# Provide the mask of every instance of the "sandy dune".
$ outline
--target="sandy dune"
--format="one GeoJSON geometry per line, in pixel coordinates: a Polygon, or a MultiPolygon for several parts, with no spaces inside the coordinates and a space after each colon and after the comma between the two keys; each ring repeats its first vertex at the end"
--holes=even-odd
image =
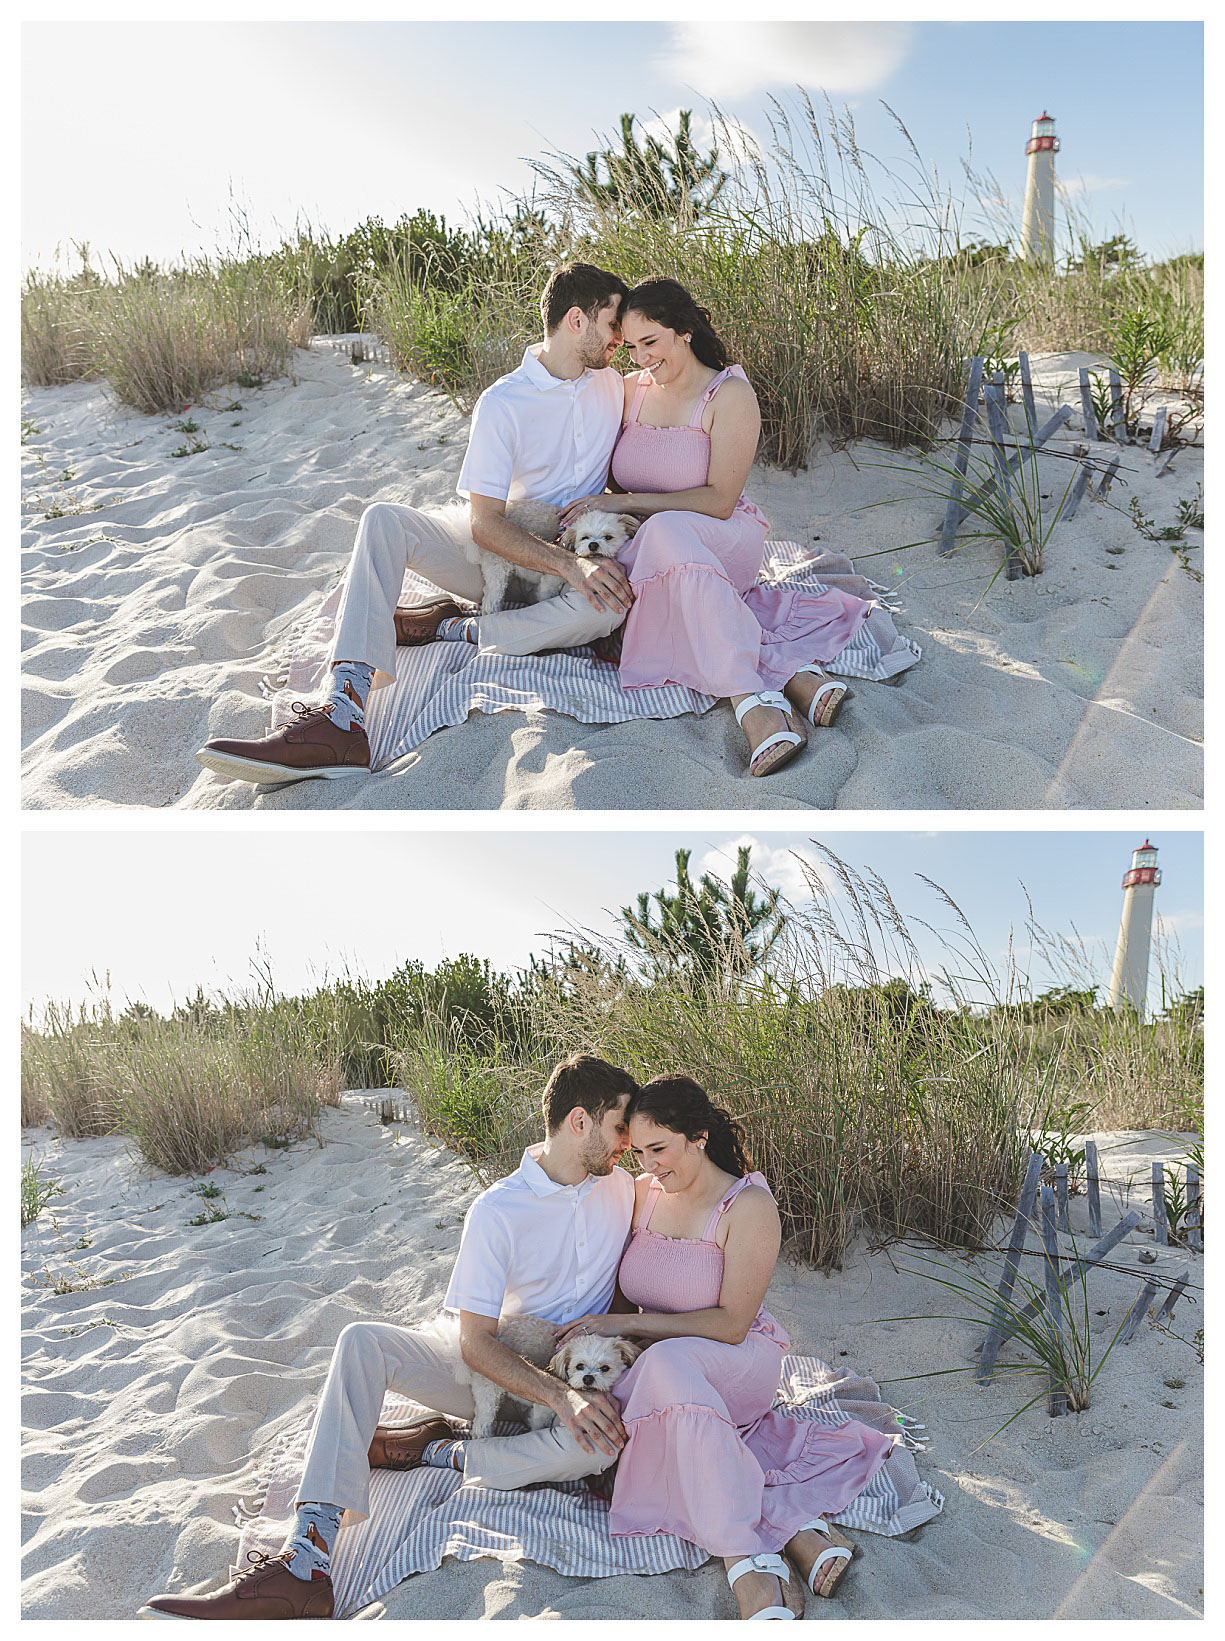
{"type": "MultiPolygon", "coordinates": [[[[144,1172],[118,1140],[60,1141],[42,1130],[23,1136],[66,1190],[22,1236],[25,1283],[24,1615],[41,1619],[128,1618],[152,1592],[207,1588],[223,1575],[238,1542],[230,1509],[252,1494],[275,1439],[307,1409],[321,1385],[332,1342],[345,1322],[375,1315],[414,1322],[440,1303],[474,1181],[464,1164],[405,1125],[380,1127],[365,1098],[350,1097],[323,1122],[326,1143],[261,1154],[212,1175],[231,1217],[218,1224],[188,1225],[206,1204],[187,1181],[144,1172]],[[106,1285],[57,1295],[45,1280],[62,1272],[106,1285]]],[[[880,1379],[884,1395],[929,1430],[919,1473],[947,1497],[944,1512],[907,1541],[857,1535],[863,1552],[828,1618],[1173,1618],[1202,1616],[1202,1370],[1192,1349],[1146,1325],[1104,1363],[1089,1411],[1053,1421],[1036,1405],[993,1440],[987,1439],[1032,1393],[1012,1381],[977,1390],[961,1376],[902,1381],[906,1376],[972,1363],[982,1334],[976,1326],[940,1319],[942,1292],[913,1273],[926,1251],[901,1247],[870,1253],[862,1244],[832,1278],[782,1264],[767,1301],[802,1350],[853,1362],[880,1379]]],[[[572,1580],[537,1566],[455,1561],[408,1581],[362,1616],[400,1618],[731,1618],[735,1611],[716,1567],[650,1579],[572,1580]]],[[[1138,1275],[1191,1269],[1200,1284],[1203,1260],[1164,1250],[1155,1267],[1136,1263],[1152,1237],[1147,1222],[1117,1252],[1132,1276],[1101,1270],[1091,1277],[1094,1340],[1104,1347],[1138,1291],[1138,1275]]],[[[1137,1135],[1097,1137],[1118,1198],[1145,1212],[1149,1157],[1178,1155],[1167,1141],[1137,1135]]],[[[1203,1314],[1193,1303],[1177,1313],[1178,1332],[1191,1335],[1203,1314]]],[[[1072,1229],[1084,1236],[1085,1202],[1075,1198],[1072,1229]]]]}
{"type": "MultiPolygon", "coordinates": [[[[262,735],[270,718],[260,679],[281,672],[290,638],[343,568],[363,506],[378,498],[428,506],[450,500],[466,438],[466,420],[442,394],[376,366],[359,366],[322,338],[296,357],[294,380],[220,391],[188,411],[206,451],[175,457],[193,442],[169,417],[143,417],[115,407],[95,384],[36,390],[24,394],[24,802],[28,807],[383,808],[1195,808],[1201,803],[1202,587],[1166,544],[1144,540],[1124,512],[1132,495],[1163,526],[1203,476],[1202,452],[1182,451],[1171,474],[1155,479],[1147,451],[1128,448],[1108,506],[1089,501],[1052,536],[1042,577],[992,585],[999,549],[970,541],[949,561],[930,546],[900,550],[933,533],[943,509],[886,468],[917,470],[916,459],[869,446],[819,451],[807,473],[755,470],[748,488],[772,521],[772,536],[842,550],[900,601],[899,628],[924,646],[924,661],[891,684],[860,684],[839,723],[778,777],[751,782],[730,710],[637,725],[586,726],[555,714],[474,716],[375,778],[345,783],[309,782],[265,793],[203,773],[191,754],[210,735],[262,735]]],[[[1040,403],[1051,404],[1084,356],[1062,354],[1035,364],[1040,403]]],[[[1070,468],[1047,459],[1044,488],[1062,490],[1070,468]]],[[[1192,566],[1202,557],[1202,534],[1190,534],[1192,566]]]]}

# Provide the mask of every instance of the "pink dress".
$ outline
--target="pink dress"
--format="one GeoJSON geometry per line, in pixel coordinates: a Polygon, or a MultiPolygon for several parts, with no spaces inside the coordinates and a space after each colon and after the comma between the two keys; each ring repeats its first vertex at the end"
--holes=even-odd
{"type": "MultiPolygon", "coordinates": [[[[778,1323],[762,1309],[741,1344],[734,1345],[693,1337],[656,1341],[645,1350],[614,1387],[628,1436],[616,1473],[610,1518],[612,1536],[675,1534],[721,1557],[776,1552],[811,1519],[844,1510],[884,1464],[893,1439],[854,1420],[835,1428],[770,1411],[789,1339],[778,1323]]],[[[714,1239],[718,1221],[742,1189],[751,1184],[769,1189],[761,1173],[752,1173],[739,1180],[716,1207],[701,1239],[667,1238],[649,1230],[649,1220],[662,1189],[652,1183],[643,1217],[623,1255],[618,1280],[625,1297],[645,1311],[675,1313],[717,1305],[723,1278],[723,1254],[714,1239]]]]}
{"type": "MultiPolygon", "coordinates": [[[[618,554],[634,589],[635,599],[625,626],[619,677],[626,689],[679,683],[717,697],[745,695],[785,685],[803,663],[830,663],[863,626],[871,604],[832,588],[821,594],[757,586],[768,523],[759,510],[742,495],[727,521],[690,511],[666,511],[647,518],[618,554]]],[[[700,487],[707,483],[711,440],[700,424],[707,403],[729,375],[746,379],[740,366],[730,366],[708,384],[687,427],[653,427],[637,421],[642,399],[653,378],[644,372],[612,457],[611,476],[626,492],[665,493],[700,487]]]]}

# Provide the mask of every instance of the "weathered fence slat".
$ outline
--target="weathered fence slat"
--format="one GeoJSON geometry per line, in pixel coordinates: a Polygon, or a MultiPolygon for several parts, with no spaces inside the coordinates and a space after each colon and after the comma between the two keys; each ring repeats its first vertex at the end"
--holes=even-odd
{"type": "Polygon", "coordinates": [[[1188,1285],[1190,1273],[1189,1267],[1180,1274],[1159,1310],[1155,1314],[1154,1321],[1159,1323],[1164,1319],[1172,1317],[1176,1304],[1188,1285]]]}
{"type": "MultiPolygon", "coordinates": [[[[1031,459],[1048,439],[1071,418],[1073,412],[1071,406],[1062,406],[1007,463],[1010,477],[1018,473],[1025,462],[1031,459]]],[[[972,492],[972,500],[977,501],[993,494],[996,488],[997,480],[993,476],[987,478],[983,484],[972,492]]],[[[963,502],[959,502],[955,526],[959,525],[970,510],[963,502]]]]}
{"type": "Polygon", "coordinates": [[[1163,477],[1170,471],[1179,447],[1174,444],[1161,460],[1155,471],[1155,477],[1163,477]]]}
{"type": "MultiPolygon", "coordinates": [[[[993,457],[996,469],[995,483],[1011,513],[1012,473],[1006,447],[1008,436],[1005,408],[1005,386],[1002,372],[996,372],[992,381],[985,390],[986,409],[993,457]]],[[[1018,579],[1022,572],[1020,556],[1015,547],[1010,545],[1006,560],[1006,579],[1010,581],[1018,579]]]]}
{"type": "Polygon", "coordinates": [[[953,487],[948,501],[941,533],[939,551],[946,556],[952,552],[957,525],[964,512],[958,511],[977,414],[977,408],[983,370],[983,359],[977,356],[971,360],[969,380],[955,454],[953,487]]]}
{"type": "Polygon", "coordinates": [[[1005,1309],[1012,1295],[1021,1254],[1032,1215],[1044,1161],[1040,1153],[1031,1152],[1020,1195],[1017,1213],[1010,1237],[998,1290],[998,1300],[982,1349],[975,1379],[981,1382],[990,1377],[1001,1344],[1005,1336],[1005,1309]]]}
{"type": "Polygon", "coordinates": [[[1112,433],[1119,445],[1132,442],[1128,436],[1124,410],[1123,390],[1118,372],[1112,368],[1108,372],[1111,397],[1111,415],[1112,433]]]}
{"type": "MultiPolygon", "coordinates": [[[[1099,1262],[1133,1229],[1141,1222],[1139,1212],[1132,1210],[1077,1263],[1066,1286],[1084,1281],[1090,1269],[1099,1262]]],[[[1017,1313],[1013,1323],[1007,1326],[1001,1343],[1012,1335],[1018,1325],[1036,1315],[1043,1305],[1040,1298],[1033,1301],[1017,1313]]]]}
{"type": "Polygon", "coordinates": [[[1108,494],[1113,480],[1118,471],[1120,464],[1120,458],[1116,456],[1111,461],[1099,483],[1095,493],[1100,500],[1108,494]]]}
{"type": "Polygon", "coordinates": [[[1061,516],[1065,520],[1070,520],[1074,517],[1085,494],[1093,471],[1093,465],[1090,459],[1086,458],[1081,461],[1074,481],[1068,493],[1061,516]]]}
{"type": "Polygon", "coordinates": [[[1151,452],[1157,455],[1160,451],[1168,415],[1168,407],[1160,407],[1155,415],[1148,447],[1151,452]]]}
{"type": "Polygon", "coordinates": [[[1118,1337],[1118,1344],[1125,1344],[1130,1341],[1149,1307],[1158,1290],[1158,1284],[1149,1278],[1124,1323],[1118,1337]]]}
{"type": "Polygon", "coordinates": [[[1068,1166],[1066,1162],[1057,1164],[1055,1170],[1055,1187],[1058,1229],[1064,1232],[1069,1232],[1068,1211],[1069,1203],[1068,1180],[1068,1166]]]}
{"type": "Polygon", "coordinates": [[[1164,1198],[1164,1169],[1160,1162],[1154,1161],[1152,1165],[1152,1207],[1154,1226],[1154,1240],[1160,1245],[1169,1246],[1169,1229],[1164,1198]]]}
{"type": "Polygon", "coordinates": [[[1094,1141],[1088,1140],[1085,1145],[1088,1209],[1090,1233],[1096,1237],[1101,1237],[1101,1214],[1097,1147],[1094,1141]]]}
{"type": "Polygon", "coordinates": [[[1086,435],[1092,441],[1098,441],[1100,436],[1093,404],[1087,367],[1080,367],[1079,374],[1081,405],[1086,435]]]}
{"type": "MultiPolygon", "coordinates": [[[[1055,1219],[1056,1215],[1055,1196],[1049,1185],[1041,1187],[1041,1234],[1045,1253],[1044,1270],[1047,1312],[1054,1335],[1062,1350],[1064,1338],[1064,1329],[1060,1291],[1059,1259],[1055,1219]]],[[[1068,1399],[1066,1386],[1057,1374],[1048,1371],[1047,1403],[1049,1415],[1053,1417],[1066,1413],[1068,1399]]]]}
{"type": "Polygon", "coordinates": [[[1202,1235],[1200,1201],[1200,1180],[1198,1170],[1188,1164],[1186,1172],[1186,1189],[1187,1211],[1186,1219],[1188,1246],[1194,1251],[1202,1251],[1202,1235]]]}
{"type": "Polygon", "coordinates": [[[1033,389],[1029,357],[1027,352],[1021,351],[1018,356],[1024,407],[1028,431],[1032,435],[1037,426],[1036,408],[1033,389]]]}

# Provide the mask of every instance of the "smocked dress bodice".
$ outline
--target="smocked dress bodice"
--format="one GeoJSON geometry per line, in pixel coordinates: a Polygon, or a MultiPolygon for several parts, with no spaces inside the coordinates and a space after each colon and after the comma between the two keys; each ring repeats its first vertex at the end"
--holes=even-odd
{"type": "MultiPolygon", "coordinates": [[[[700,1238],[676,1238],[652,1231],[649,1222],[663,1189],[652,1179],[641,1221],[633,1232],[620,1264],[618,1280],[623,1296],[644,1311],[674,1314],[711,1308],[719,1303],[724,1271],[724,1253],[715,1239],[719,1221],[743,1189],[752,1184],[770,1192],[764,1176],[754,1171],[735,1182],[715,1206],[700,1238]]],[[[760,1310],[752,1325],[752,1331],[769,1335],[785,1350],[789,1341],[781,1326],[765,1310],[760,1310]]]]}
{"type": "MultiPolygon", "coordinates": [[[[735,364],[718,373],[703,391],[686,427],[655,427],[638,421],[643,396],[654,383],[648,371],[641,374],[626,422],[613,452],[611,472],[614,480],[625,492],[664,493],[700,488],[708,483],[711,449],[710,437],[700,424],[706,407],[724,381],[731,375],[747,381],[743,368],[735,364]]],[[[737,503],[737,512],[747,512],[765,524],[765,519],[743,494],[737,503]]]]}

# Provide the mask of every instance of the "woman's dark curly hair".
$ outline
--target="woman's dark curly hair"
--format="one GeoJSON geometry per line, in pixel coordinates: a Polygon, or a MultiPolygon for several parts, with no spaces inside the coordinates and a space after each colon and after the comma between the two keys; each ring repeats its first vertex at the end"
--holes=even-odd
{"type": "Polygon", "coordinates": [[[623,300],[621,310],[622,321],[628,312],[635,312],[680,334],[689,334],[692,351],[703,365],[721,371],[729,365],[727,347],[713,327],[709,310],[699,305],[691,294],[675,280],[664,277],[652,277],[635,286],[623,300]]]}
{"type": "Polygon", "coordinates": [[[744,1146],[743,1128],[724,1109],[714,1104],[704,1090],[691,1078],[680,1074],[653,1078],[631,1096],[626,1113],[627,1119],[640,1114],[659,1126],[681,1134],[691,1141],[706,1135],[706,1155],[726,1173],[739,1177],[752,1172],[752,1165],[744,1146]]]}

